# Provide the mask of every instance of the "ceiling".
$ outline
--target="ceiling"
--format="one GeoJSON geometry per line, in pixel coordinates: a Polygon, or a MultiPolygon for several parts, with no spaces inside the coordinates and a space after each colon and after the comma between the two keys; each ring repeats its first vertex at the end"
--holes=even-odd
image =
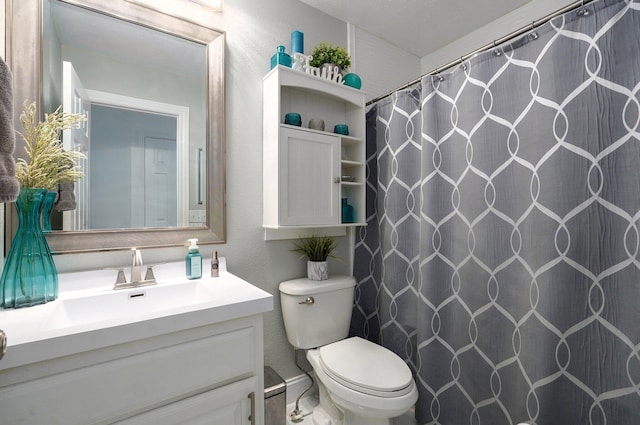
{"type": "Polygon", "coordinates": [[[419,57],[423,57],[477,29],[522,6],[532,0],[300,0],[303,2],[333,17],[352,24],[401,48],[419,57]]]}

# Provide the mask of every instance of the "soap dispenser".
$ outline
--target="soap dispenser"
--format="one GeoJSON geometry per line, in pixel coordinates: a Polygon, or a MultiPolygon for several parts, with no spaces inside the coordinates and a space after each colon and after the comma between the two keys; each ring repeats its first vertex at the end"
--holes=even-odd
{"type": "Polygon", "coordinates": [[[190,245],[186,257],[186,274],[188,279],[197,279],[201,278],[202,274],[202,256],[196,243],[197,243],[198,239],[189,239],[190,245]]]}

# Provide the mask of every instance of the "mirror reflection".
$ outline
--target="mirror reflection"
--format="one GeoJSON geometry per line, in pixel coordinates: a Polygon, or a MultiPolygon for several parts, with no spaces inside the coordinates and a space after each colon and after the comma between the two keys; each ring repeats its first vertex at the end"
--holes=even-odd
{"type": "Polygon", "coordinates": [[[81,113],[88,117],[82,127],[63,134],[64,148],[81,150],[88,157],[82,163],[86,176],[68,190],[73,190],[74,200],[56,204],[52,229],[65,231],[206,226],[207,70],[206,45],[55,0],[44,0],[43,9],[42,70],[42,96],[44,112],[51,112],[61,105],[66,112],[81,113]]]}

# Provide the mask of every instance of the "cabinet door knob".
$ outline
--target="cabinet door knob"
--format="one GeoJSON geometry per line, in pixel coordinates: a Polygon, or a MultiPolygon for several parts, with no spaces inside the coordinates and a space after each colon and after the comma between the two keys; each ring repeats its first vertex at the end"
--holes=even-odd
{"type": "Polygon", "coordinates": [[[341,178],[339,177],[335,177],[334,182],[335,183],[339,183],[341,182],[341,178]]]}

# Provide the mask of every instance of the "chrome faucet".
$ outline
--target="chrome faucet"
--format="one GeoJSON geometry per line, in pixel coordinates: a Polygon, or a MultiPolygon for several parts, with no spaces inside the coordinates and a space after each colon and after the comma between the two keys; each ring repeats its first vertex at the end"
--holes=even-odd
{"type": "Polygon", "coordinates": [[[146,266],[146,271],[143,280],[142,275],[142,271],[145,266],[142,259],[142,254],[140,250],[134,247],[132,251],[131,277],[128,283],[123,269],[118,269],[118,273],[116,281],[114,285],[114,290],[121,289],[144,286],[154,285],[157,283],[153,272],[153,265],[146,266]]]}
{"type": "Polygon", "coordinates": [[[132,248],[132,259],[131,272],[131,276],[130,283],[140,282],[142,279],[142,269],[144,266],[142,258],[142,254],[140,250],[136,248],[132,248]]]}

